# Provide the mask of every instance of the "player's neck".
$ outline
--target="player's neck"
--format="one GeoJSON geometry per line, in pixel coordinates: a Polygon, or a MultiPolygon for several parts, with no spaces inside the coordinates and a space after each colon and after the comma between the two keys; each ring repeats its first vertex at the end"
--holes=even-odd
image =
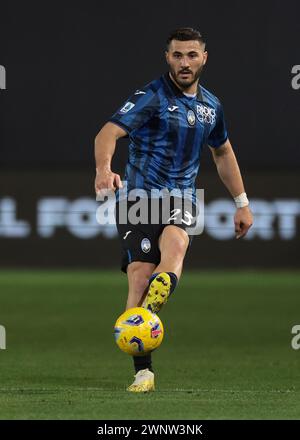
{"type": "Polygon", "coordinates": [[[189,87],[187,88],[182,88],[176,81],[173,77],[170,71],[169,74],[169,75],[171,79],[174,83],[182,92],[193,95],[194,94],[196,94],[198,89],[198,85],[199,79],[189,87]]]}

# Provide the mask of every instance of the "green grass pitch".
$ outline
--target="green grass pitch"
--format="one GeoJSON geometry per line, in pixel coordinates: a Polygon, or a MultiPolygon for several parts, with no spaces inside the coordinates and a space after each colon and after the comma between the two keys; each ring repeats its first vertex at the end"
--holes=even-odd
{"type": "Polygon", "coordinates": [[[125,308],[127,283],[126,276],[118,271],[4,271],[0,271],[0,324],[5,325],[7,337],[7,350],[0,350],[0,419],[174,419],[300,419],[300,351],[291,348],[291,328],[300,322],[300,272],[246,272],[185,272],[174,294],[160,314],[165,328],[165,338],[160,348],[152,354],[156,376],[156,392],[148,394],[134,394],[126,392],[126,388],[133,380],[132,359],[118,349],[113,338],[113,324],[125,308]]]}

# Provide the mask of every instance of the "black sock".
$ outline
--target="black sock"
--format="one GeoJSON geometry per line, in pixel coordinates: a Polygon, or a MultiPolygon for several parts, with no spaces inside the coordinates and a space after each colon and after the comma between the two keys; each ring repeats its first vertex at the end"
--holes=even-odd
{"type": "Polygon", "coordinates": [[[151,352],[150,354],[143,356],[133,356],[134,366],[136,373],[141,370],[149,368],[148,369],[153,372],[152,365],[152,361],[151,352]]]}
{"type": "Polygon", "coordinates": [[[175,273],[171,272],[167,272],[167,273],[170,277],[171,283],[170,294],[174,291],[177,285],[178,281],[177,275],[175,273]]]}

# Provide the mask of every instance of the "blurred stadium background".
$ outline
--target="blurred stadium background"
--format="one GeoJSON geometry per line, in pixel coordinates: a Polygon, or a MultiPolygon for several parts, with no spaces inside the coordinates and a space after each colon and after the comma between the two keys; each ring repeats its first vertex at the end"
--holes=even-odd
{"type": "MultiPolygon", "coordinates": [[[[237,1],[217,2],[184,1],[184,6],[172,1],[146,3],[135,1],[104,4],[94,1],[85,3],[21,2],[1,5],[0,28],[0,322],[7,330],[7,350],[0,350],[0,418],[158,418],[271,418],[299,418],[299,371],[300,351],[291,349],[292,327],[300,322],[299,224],[300,204],[299,188],[300,142],[299,119],[300,110],[299,5],[296,0],[241,3],[237,1]],[[155,356],[158,374],[158,392],[152,396],[128,396],[124,391],[132,376],[131,362],[114,348],[112,325],[124,308],[126,297],[126,276],[119,272],[120,253],[115,226],[98,226],[95,215],[97,207],[93,190],[94,170],[93,145],[95,136],[107,119],[133,91],[165,72],[164,43],[169,31],[183,25],[199,28],[206,38],[209,60],[201,82],[223,101],[229,135],[239,161],[255,218],[255,224],[245,240],[235,240],[232,224],[233,202],[218,177],[208,150],[203,154],[197,187],[205,189],[205,231],[195,238],[185,263],[185,272],[174,298],[161,314],[166,330],[166,340],[155,356]],[[176,408],[169,406],[175,400],[176,408]]],[[[122,175],[127,156],[127,140],[118,143],[113,163],[114,171],[122,175]]]]}

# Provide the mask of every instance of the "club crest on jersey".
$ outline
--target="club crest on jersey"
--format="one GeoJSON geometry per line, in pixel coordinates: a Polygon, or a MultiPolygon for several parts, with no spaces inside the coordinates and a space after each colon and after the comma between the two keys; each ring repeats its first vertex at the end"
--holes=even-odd
{"type": "Polygon", "coordinates": [[[195,114],[193,110],[189,110],[187,113],[187,120],[189,124],[189,125],[193,126],[195,124],[196,118],[195,114]]]}
{"type": "Polygon", "coordinates": [[[215,123],[216,115],[216,110],[212,108],[207,107],[201,104],[202,105],[197,105],[196,108],[197,119],[201,122],[207,123],[212,125],[213,124],[215,123]]]}
{"type": "Polygon", "coordinates": [[[148,238],[144,238],[141,243],[141,248],[144,253],[148,253],[149,252],[151,248],[151,244],[149,239],[148,238]]]}
{"type": "Polygon", "coordinates": [[[121,109],[119,112],[123,114],[124,114],[131,110],[135,105],[135,104],[131,102],[127,102],[121,109]]]}

